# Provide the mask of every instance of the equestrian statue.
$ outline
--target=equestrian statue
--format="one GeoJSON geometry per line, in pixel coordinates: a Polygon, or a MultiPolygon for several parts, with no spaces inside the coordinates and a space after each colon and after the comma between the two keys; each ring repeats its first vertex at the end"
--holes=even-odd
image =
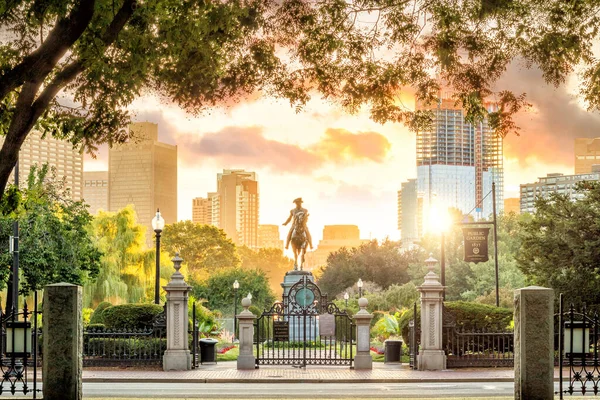
{"type": "Polygon", "coordinates": [[[303,202],[302,198],[298,198],[293,201],[296,205],[296,208],[292,209],[288,218],[283,224],[284,227],[292,220],[292,224],[287,237],[285,249],[288,249],[291,241],[294,257],[294,270],[298,271],[298,270],[302,271],[305,259],[306,248],[308,244],[312,250],[313,248],[312,239],[307,226],[308,215],[309,217],[308,211],[301,206],[303,202]],[[300,264],[298,264],[298,256],[300,256],[300,264]]]}

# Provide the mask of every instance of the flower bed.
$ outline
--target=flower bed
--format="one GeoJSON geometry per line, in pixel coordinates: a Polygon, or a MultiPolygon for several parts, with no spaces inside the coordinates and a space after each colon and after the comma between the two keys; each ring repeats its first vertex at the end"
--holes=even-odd
{"type": "Polygon", "coordinates": [[[371,349],[370,350],[375,353],[380,355],[384,354],[384,349],[381,349],[374,346],[373,346],[369,348],[371,349]]]}
{"type": "Polygon", "coordinates": [[[227,346],[220,349],[218,349],[217,353],[220,354],[224,354],[228,352],[230,350],[236,347],[235,345],[230,345],[232,346],[227,346]]]}

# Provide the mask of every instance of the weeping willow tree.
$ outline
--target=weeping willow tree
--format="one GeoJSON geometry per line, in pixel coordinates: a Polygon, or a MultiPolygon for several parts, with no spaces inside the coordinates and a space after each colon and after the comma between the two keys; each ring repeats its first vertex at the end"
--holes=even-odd
{"type": "Polygon", "coordinates": [[[102,253],[100,272],[95,282],[90,283],[85,286],[85,296],[84,301],[87,306],[92,306],[102,301],[109,301],[114,304],[134,302],[143,302],[151,298],[153,286],[155,251],[147,248],[145,240],[146,227],[136,222],[137,218],[134,207],[130,205],[116,212],[99,212],[92,223],[92,235],[102,253]]]}

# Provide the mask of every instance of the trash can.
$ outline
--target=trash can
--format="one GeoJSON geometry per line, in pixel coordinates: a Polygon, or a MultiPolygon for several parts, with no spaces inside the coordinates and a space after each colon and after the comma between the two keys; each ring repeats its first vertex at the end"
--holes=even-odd
{"type": "Polygon", "coordinates": [[[200,352],[200,360],[201,364],[210,362],[217,363],[217,358],[216,345],[218,342],[217,340],[208,338],[204,338],[199,340],[200,352]]]}
{"type": "Polygon", "coordinates": [[[402,349],[402,340],[387,340],[383,343],[385,344],[384,355],[384,363],[401,363],[402,349]]]}

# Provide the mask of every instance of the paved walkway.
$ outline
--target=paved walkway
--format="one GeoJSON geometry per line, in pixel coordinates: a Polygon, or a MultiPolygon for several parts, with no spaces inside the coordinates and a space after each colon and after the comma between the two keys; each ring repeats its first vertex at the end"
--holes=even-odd
{"type": "Polygon", "coordinates": [[[259,369],[246,371],[237,371],[235,362],[221,362],[215,365],[201,365],[197,369],[189,371],[171,371],[120,369],[93,370],[84,369],[83,376],[84,382],[174,382],[197,383],[223,383],[228,382],[251,383],[341,383],[345,382],[352,383],[370,382],[376,383],[427,382],[512,382],[514,378],[513,368],[462,369],[439,371],[413,371],[406,365],[394,365],[379,363],[374,363],[374,369],[370,371],[362,371],[352,370],[347,367],[308,367],[304,369],[288,367],[272,367],[264,366],[259,369]]]}

